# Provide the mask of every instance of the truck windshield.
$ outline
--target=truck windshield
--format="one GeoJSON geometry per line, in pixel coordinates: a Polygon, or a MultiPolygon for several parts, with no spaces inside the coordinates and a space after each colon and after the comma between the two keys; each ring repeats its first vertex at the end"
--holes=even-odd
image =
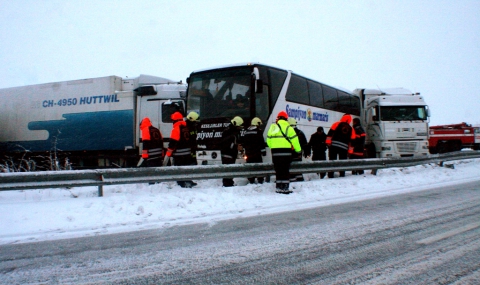
{"type": "Polygon", "coordinates": [[[187,97],[187,112],[194,111],[198,113],[201,119],[218,118],[226,117],[231,118],[235,116],[240,116],[244,118],[250,117],[250,91],[252,68],[248,67],[241,67],[243,68],[230,69],[218,71],[202,72],[196,74],[192,74],[189,81],[187,97]]]}
{"type": "Polygon", "coordinates": [[[380,117],[382,121],[400,121],[409,120],[407,121],[416,120],[427,120],[427,112],[425,106],[381,106],[380,111],[380,117]]]}

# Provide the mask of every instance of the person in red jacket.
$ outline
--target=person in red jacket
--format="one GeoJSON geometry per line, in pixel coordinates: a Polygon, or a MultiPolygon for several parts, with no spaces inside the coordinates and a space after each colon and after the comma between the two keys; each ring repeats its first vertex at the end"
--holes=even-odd
{"type": "MultiPolygon", "coordinates": [[[[166,156],[163,163],[164,166],[168,165],[168,161],[173,157],[173,164],[176,166],[180,166],[191,165],[192,160],[191,151],[191,144],[190,140],[191,138],[189,130],[183,116],[180,112],[176,112],[172,114],[171,118],[173,122],[173,128],[171,132],[169,145],[167,151],[166,156]]],[[[192,181],[177,181],[178,185],[184,188],[190,188],[198,184],[192,181]]]]}
{"type": "Polygon", "coordinates": [[[140,122],[141,136],[141,141],[143,145],[142,153],[141,157],[143,162],[138,164],[145,167],[154,167],[162,165],[163,155],[163,137],[159,129],[153,126],[150,119],[146,117],[140,122]]]}
{"type": "MultiPolygon", "coordinates": [[[[329,160],[331,161],[339,159],[340,160],[347,160],[349,152],[353,152],[353,148],[351,146],[351,140],[355,139],[355,133],[353,129],[350,125],[352,121],[351,115],[345,114],[340,121],[334,123],[331,127],[327,135],[326,143],[329,148],[329,160]]],[[[327,173],[329,178],[334,178],[334,172],[331,171],[327,173]]],[[[340,171],[340,177],[345,177],[345,171],[340,171]]]]}

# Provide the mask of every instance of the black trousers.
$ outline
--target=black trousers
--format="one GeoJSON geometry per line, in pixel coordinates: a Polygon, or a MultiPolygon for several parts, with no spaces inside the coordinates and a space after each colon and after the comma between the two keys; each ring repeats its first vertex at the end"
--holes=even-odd
{"type": "MultiPolygon", "coordinates": [[[[224,187],[230,187],[234,186],[234,183],[233,178],[223,178],[222,181],[224,187]]],[[[236,159],[224,157],[222,155],[222,164],[235,164],[235,161],[236,159]]]]}
{"type": "MultiPolygon", "coordinates": [[[[364,174],[364,170],[355,170],[351,172],[353,173],[351,174],[355,175],[359,175],[364,174]]],[[[362,154],[362,156],[353,155],[350,155],[350,159],[362,159],[364,158],[362,154]]]]}
{"type": "MultiPolygon", "coordinates": [[[[313,161],[326,161],[326,155],[325,151],[321,152],[318,151],[314,152],[313,151],[312,160],[313,161]]],[[[326,176],[326,172],[320,172],[319,174],[322,179],[326,176]]]]}
{"type": "Polygon", "coordinates": [[[278,188],[279,184],[284,184],[289,185],[290,179],[290,167],[292,160],[292,159],[291,155],[281,156],[277,156],[273,155],[272,159],[273,165],[274,163],[274,168],[276,175],[276,183],[278,188]]]}
{"type": "MultiPolygon", "coordinates": [[[[261,153],[257,153],[259,154],[249,154],[248,153],[246,162],[249,163],[262,163],[263,161],[261,153]]],[[[264,182],[264,177],[249,177],[248,179],[250,183],[254,183],[255,181],[256,178],[259,184],[264,182]]]]}
{"type": "MultiPolygon", "coordinates": [[[[332,161],[339,159],[337,160],[346,160],[348,157],[348,151],[349,150],[340,148],[333,146],[329,148],[329,160],[332,161]]],[[[334,172],[328,172],[328,177],[330,178],[334,178],[334,172]]],[[[340,177],[344,177],[345,175],[345,171],[339,171],[340,175],[340,177]]]]}
{"type": "MultiPolygon", "coordinates": [[[[191,155],[183,155],[181,156],[173,156],[174,164],[176,166],[182,166],[191,165],[191,160],[192,162],[191,155]]],[[[177,184],[182,187],[186,186],[186,182],[193,182],[190,180],[186,181],[177,181],[177,184]]]]}

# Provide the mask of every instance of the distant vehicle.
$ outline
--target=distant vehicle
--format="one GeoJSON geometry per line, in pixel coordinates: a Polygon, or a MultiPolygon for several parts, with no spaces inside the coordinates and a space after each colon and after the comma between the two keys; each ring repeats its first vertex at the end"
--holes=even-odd
{"type": "Polygon", "coordinates": [[[352,92],[360,97],[362,104],[361,120],[366,132],[366,150],[367,156],[371,158],[406,157],[410,157],[427,156],[429,151],[428,146],[428,140],[429,110],[424,98],[419,93],[415,93],[403,88],[390,88],[388,89],[356,89],[352,92]]]}
{"type": "MultiPolygon", "coordinates": [[[[263,122],[266,128],[275,121],[279,111],[286,111],[289,117],[295,118],[299,127],[309,139],[319,126],[323,126],[326,133],[333,123],[339,120],[346,113],[356,116],[360,116],[360,98],[347,91],[330,86],[294,73],[291,71],[257,63],[246,63],[196,71],[192,72],[187,80],[188,84],[187,97],[187,112],[194,111],[200,115],[200,123],[197,136],[198,149],[196,161],[200,164],[221,164],[221,157],[218,143],[221,139],[222,131],[234,116],[239,116],[243,118],[245,128],[249,126],[252,118],[259,117],[263,122]]],[[[268,151],[265,161],[272,161],[268,151]]],[[[264,138],[268,129],[264,130],[264,138]]]]}
{"type": "Polygon", "coordinates": [[[471,125],[463,122],[458,124],[440,125],[430,127],[430,136],[429,141],[430,149],[430,153],[434,154],[439,153],[443,153],[455,151],[458,151],[464,148],[471,148],[475,150],[480,150],[480,127],[474,127],[471,125]]]}
{"type": "Polygon", "coordinates": [[[62,157],[68,158],[74,168],[127,167],[136,166],[142,149],[139,125],[141,120],[148,116],[154,125],[160,129],[167,142],[172,127],[170,115],[177,110],[184,111],[184,103],[187,85],[180,82],[154,76],[142,75],[135,78],[123,78],[116,76],[111,76],[0,89],[0,159],[18,159],[37,156],[47,155],[53,152],[62,157]]]}

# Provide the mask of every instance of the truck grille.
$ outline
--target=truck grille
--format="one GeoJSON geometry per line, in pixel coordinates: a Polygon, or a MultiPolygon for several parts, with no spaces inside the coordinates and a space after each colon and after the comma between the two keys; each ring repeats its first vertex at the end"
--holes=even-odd
{"type": "Polygon", "coordinates": [[[397,150],[397,151],[401,153],[406,152],[408,153],[415,152],[417,148],[417,142],[399,142],[396,144],[397,150]]]}

